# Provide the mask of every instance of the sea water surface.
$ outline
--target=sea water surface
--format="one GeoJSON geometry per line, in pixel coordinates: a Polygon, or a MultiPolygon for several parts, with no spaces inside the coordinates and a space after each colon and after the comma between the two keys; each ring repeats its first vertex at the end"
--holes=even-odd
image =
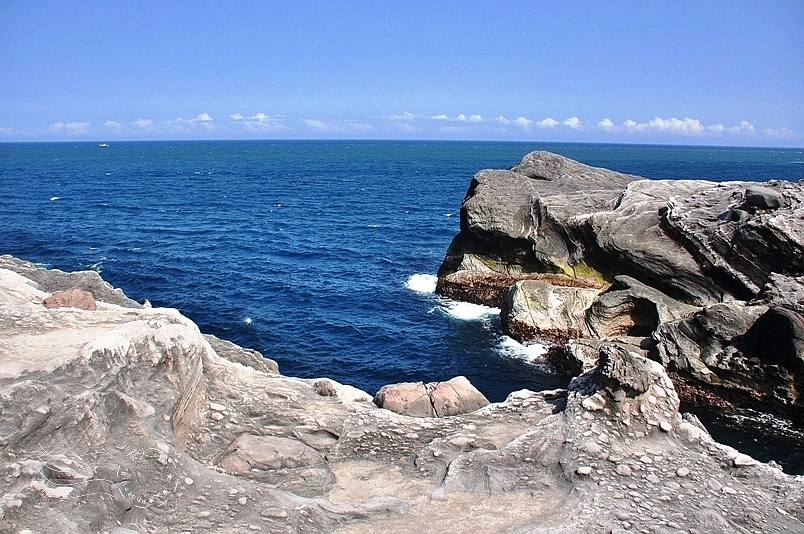
{"type": "MultiPolygon", "coordinates": [[[[326,376],[373,393],[384,384],[403,381],[437,381],[464,374],[493,402],[515,390],[563,387],[567,380],[540,362],[540,345],[523,346],[502,335],[496,310],[442,299],[433,294],[435,273],[459,225],[458,209],[474,172],[486,168],[509,168],[532,150],[550,150],[585,163],[652,178],[698,178],[716,180],[804,179],[804,149],[781,149],[575,144],[460,142],[279,141],[193,142],[47,143],[0,143],[0,251],[46,266],[66,270],[93,269],[133,299],[180,309],[204,331],[254,349],[277,361],[283,374],[308,378],[326,376]]],[[[804,442],[794,433],[793,443],[804,442]]]]}

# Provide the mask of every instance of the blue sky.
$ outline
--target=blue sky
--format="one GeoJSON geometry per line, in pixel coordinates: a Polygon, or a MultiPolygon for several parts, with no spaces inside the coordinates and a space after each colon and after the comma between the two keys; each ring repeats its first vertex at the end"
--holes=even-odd
{"type": "Polygon", "coordinates": [[[588,1],[318,1],[156,2],[3,0],[0,4],[0,141],[53,140],[372,138],[377,139],[447,139],[804,146],[804,1],[588,1]]]}

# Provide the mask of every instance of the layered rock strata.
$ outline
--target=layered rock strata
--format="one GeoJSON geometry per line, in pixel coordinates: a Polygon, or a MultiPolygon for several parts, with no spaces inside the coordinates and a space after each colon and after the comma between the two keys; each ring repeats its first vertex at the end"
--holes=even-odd
{"type": "Polygon", "coordinates": [[[471,413],[439,418],[413,418],[378,408],[366,393],[328,379],[302,380],[278,375],[275,364],[254,352],[200,333],[194,324],[175,310],[107,302],[125,297],[98,286],[95,312],[72,307],[45,308],[43,301],[72,274],[41,270],[4,256],[0,276],[0,532],[129,533],[138,532],[497,532],[792,532],[804,529],[804,481],[714,442],[695,420],[679,415],[676,391],[661,365],[614,345],[600,345],[595,366],[571,382],[568,390],[512,393],[505,402],[490,404],[471,413]]]}
{"type": "Polygon", "coordinates": [[[502,323],[508,334],[521,341],[549,340],[557,347],[551,355],[562,368],[576,372],[591,365],[598,342],[618,342],[664,364],[688,398],[748,405],[804,418],[804,282],[804,191],[801,184],[781,181],[716,183],[700,180],[650,180],[588,166],[551,153],[533,151],[511,170],[484,170],[474,176],[461,207],[461,226],[440,268],[437,291],[445,296],[502,308],[502,323]]]}

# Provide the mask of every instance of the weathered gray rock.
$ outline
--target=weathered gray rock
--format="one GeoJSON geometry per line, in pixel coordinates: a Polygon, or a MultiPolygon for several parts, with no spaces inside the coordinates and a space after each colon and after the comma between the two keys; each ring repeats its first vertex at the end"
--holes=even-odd
{"type": "Polygon", "coordinates": [[[534,151],[509,171],[481,171],[474,177],[461,207],[461,230],[449,247],[439,272],[438,293],[448,297],[484,303],[501,302],[503,329],[516,340],[552,340],[559,346],[548,355],[561,369],[577,371],[588,368],[595,341],[622,341],[663,362],[683,386],[679,391],[715,401],[719,395],[729,402],[774,410],[781,407],[804,417],[804,402],[800,397],[804,368],[801,360],[804,317],[804,185],[773,180],[762,185],[749,182],[716,183],[699,180],[646,180],[584,165],[553,154],[534,151]],[[567,290],[556,287],[574,285],[561,280],[529,281],[545,276],[563,276],[580,283],[605,289],[585,310],[585,322],[579,321],[581,303],[570,312],[560,306],[544,306],[549,298],[567,290]]]}
{"type": "Polygon", "coordinates": [[[622,275],[616,277],[612,285],[595,300],[586,311],[586,319],[589,330],[596,338],[609,339],[619,336],[648,337],[663,323],[680,319],[694,313],[698,308],[683,303],[671,298],[659,291],[640,282],[632,277],[622,275]]]}
{"type": "MultiPolygon", "coordinates": [[[[717,531],[801,531],[804,526],[804,482],[713,442],[704,429],[680,418],[674,387],[661,366],[612,344],[599,347],[599,364],[573,381],[568,391],[513,392],[506,401],[450,417],[412,418],[377,408],[366,394],[327,379],[301,380],[258,369],[253,353],[202,335],[194,324],[174,310],[158,308],[129,309],[99,300],[96,312],[41,306],[46,293],[18,273],[0,267],[0,479],[0,532],[93,532],[325,532],[454,531],[467,523],[472,531],[611,532],[627,523],[629,531],[650,531],[660,518],[675,530],[706,531],[717,517],[717,531]],[[325,397],[314,384],[329,381],[325,397]],[[701,504],[690,514],[689,502],[701,504]]],[[[458,390],[454,380],[436,387],[458,390]]]]}
{"type": "Polygon", "coordinates": [[[804,316],[797,311],[783,307],[771,307],[734,302],[714,305],[703,309],[684,319],[661,324],[654,334],[657,345],[658,359],[668,368],[703,385],[725,389],[727,398],[738,404],[769,408],[799,417],[803,407],[800,393],[804,384],[804,316]]]}

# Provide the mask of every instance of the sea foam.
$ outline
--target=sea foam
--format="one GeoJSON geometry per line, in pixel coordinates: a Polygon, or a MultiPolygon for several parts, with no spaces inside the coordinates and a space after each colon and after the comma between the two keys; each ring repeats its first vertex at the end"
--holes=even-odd
{"type": "Polygon", "coordinates": [[[522,360],[530,364],[541,364],[545,363],[544,357],[549,349],[550,345],[546,343],[537,342],[533,343],[523,344],[507,336],[503,336],[498,344],[497,349],[503,356],[512,358],[522,360]]]}
{"type": "Polygon", "coordinates": [[[437,280],[436,276],[428,274],[414,274],[409,277],[405,283],[406,288],[419,293],[426,293],[431,294],[435,292],[437,280]]]}
{"type": "Polygon", "coordinates": [[[475,320],[479,320],[493,316],[500,315],[501,309],[482,305],[464,302],[452,301],[448,301],[443,305],[443,309],[451,316],[457,319],[470,321],[475,320]]]}

